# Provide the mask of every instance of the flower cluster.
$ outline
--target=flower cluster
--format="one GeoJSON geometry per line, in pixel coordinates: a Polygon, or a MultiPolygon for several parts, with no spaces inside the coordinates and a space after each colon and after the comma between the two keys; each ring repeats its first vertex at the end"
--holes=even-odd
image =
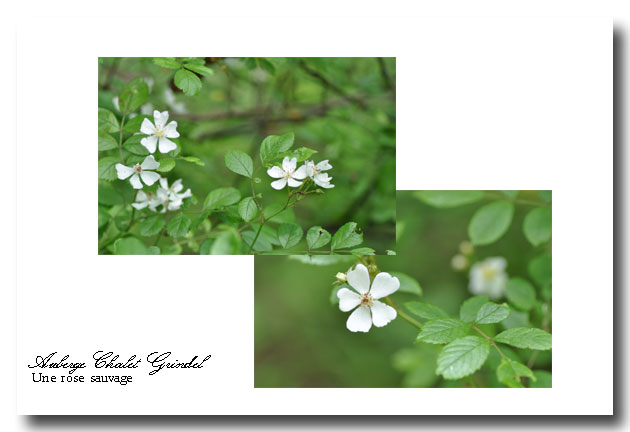
{"type": "Polygon", "coordinates": [[[283,189],[287,185],[290,187],[298,187],[302,185],[304,179],[309,178],[318,186],[328,189],[335,186],[329,182],[333,179],[328,174],[322,172],[332,168],[327,159],[316,164],[312,161],[305,161],[304,165],[297,168],[297,158],[284,157],[281,166],[272,166],[267,172],[270,177],[277,179],[271,183],[272,188],[279,190],[283,189]]]}
{"type": "Polygon", "coordinates": [[[487,295],[491,300],[496,300],[504,296],[508,277],[505,269],[507,265],[507,261],[502,257],[491,257],[472,265],[469,276],[470,278],[469,289],[472,294],[477,295],[487,295]]]}
{"type": "Polygon", "coordinates": [[[161,212],[178,210],[183,203],[184,199],[193,196],[189,188],[182,193],[183,187],[181,179],[177,180],[169,188],[167,179],[162,177],[154,171],[160,167],[160,163],[154,159],[153,153],[157,150],[161,153],[167,153],[177,148],[177,144],[169,139],[179,137],[177,130],[177,122],[173,121],[167,123],[169,116],[168,111],[160,112],[156,110],[154,114],[154,123],[145,118],[142,122],[140,132],[147,136],[141,139],[141,143],[151,154],[146,157],[142,163],[137,163],[131,168],[120,163],[116,164],[118,178],[125,181],[128,177],[133,189],[143,189],[143,183],[149,187],[159,181],[159,186],[156,192],[139,190],[132,206],[139,210],[147,207],[152,211],[157,211],[158,206],[162,206],[161,212]]]}

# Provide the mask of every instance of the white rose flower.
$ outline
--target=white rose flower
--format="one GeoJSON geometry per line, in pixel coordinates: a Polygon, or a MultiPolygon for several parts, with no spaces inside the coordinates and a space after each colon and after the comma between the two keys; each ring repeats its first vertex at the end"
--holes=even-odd
{"type": "Polygon", "coordinates": [[[164,205],[161,211],[163,213],[167,211],[175,211],[179,209],[183,203],[183,199],[192,196],[191,190],[187,189],[184,193],[179,193],[183,189],[182,180],[180,179],[176,180],[169,188],[167,178],[160,178],[160,187],[158,188],[157,195],[158,205],[160,204],[164,205]]]}
{"type": "Polygon", "coordinates": [[[168,110],[160,113],[158,110],[153,112],[155,125],[150,120],[145,118],[141,125],[140,132],[149,136],[142,139],[141,143],[150,153],[154,153],[158,146],[160,153],[167,153],[177,148],[177,144],[169,140],[169,138],[177,138],[181,135],[177,131],[177,122],[173,121],[167,124],[169,116],[168,110]]]}
{"type": "Polygon", "coordinates": [[[148,155],[141,164],[136,164],[132,167],[128,167],[120,163],[116,164],[117,175],[119,179],[124,180],[130,177],[130,182],[133,188],[138,189],[144,188],[140,179],[146,184],[150,186],[160,179],[160,175],[150,170],[156,169],[161,165],[154,158],[152,155],[148,155]]]}
{"type": "Polygon", "coordinates": [[[395,309],[377,300],[391,294],[399,289],[400,283],[398,279],[385,272],[377,273],[370,287],[370,278],[368,270],[364,265],[358,264],[355,269],[348,272],[346,277],[349,285],[357,291],[355,292],[346,288],[341,289],[336,293],[339,300],[339,307],[341,311],[346,312],[356,308],[350,315],[346,324],[347,328],[353,332],[368,332],[373,324],[377,327],[383,327],[396,318],[397,314],[395,309]]]}
{"type": "Polygon", "coordinates": [[[267,172],[270,177],[279,179],[271,183],[272,188],[279,190],[283,189],[288,184],[289,187],[297,187],[301,185],[303,181],[298,181],[306,178],[306,169],[304,165],[296,170],[297,162],[297,158],[290,159],[286,156],[282,162],[282,167],[275,166],[270,168],[267,172]]]}
{"type": "Polygon", "coordinates": [[[130,204],[138,210],[148,207],[152,211],[156,212],[156,207],[160,205],[160,201],[156,195],[156,194],[150,191],[145,192],[140,189],[137,194],[135,203],[130,204]]]}
{"type": "Polygon", "coordinates": [[[469,285],[470,292],[475,295],[487,295],[490,299],[495,300],[504,296],[508,276],[505,271],[508,262],[503,257],[492,257],[476,263],[471,267],[469,275],[470,280],[469,285]]]}
{"type": "Polygon", "coordinates": [[[307,176],[313,179],[314,183],[319,186],[327,189],[335,187],[329,182],[333,179],[326,173],[321,172],[331,169],[333,165],[330,165],[328,160],[324,160],[316,164],[312,161],[306,161],[305,164],[307,176]]]}

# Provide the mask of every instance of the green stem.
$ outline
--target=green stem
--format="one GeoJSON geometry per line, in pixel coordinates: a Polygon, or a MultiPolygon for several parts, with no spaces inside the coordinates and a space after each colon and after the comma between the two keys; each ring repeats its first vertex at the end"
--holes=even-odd
{"type": "Polygon", "coordinates": [[[119,139],[119,143],[118,148],[119,146],[119,152],[121,163],[123,163],[124,164],[122,148],[123,133],[123,129],[125,121],[125,114],[123,114],[122,117],[120,127],[119,139]]]}
{"type": "Polygon", "coordinates": [[[417,321],[398,308],[394,302],[388,297],[384,298],[388,304],[394,308],[397,312],[399,316],[420,330],[423,326],[417,321]]]}
{"type": "Polygon", "coordinates": [[[483,332],[483,331],[476,326],[477,325],[472,324],[471,327],[473,329],[480,333],[483,337],[487,339],[490,343],[498,352],[502,358],[507,358],[496,344],[494,340],[483,332]]]}

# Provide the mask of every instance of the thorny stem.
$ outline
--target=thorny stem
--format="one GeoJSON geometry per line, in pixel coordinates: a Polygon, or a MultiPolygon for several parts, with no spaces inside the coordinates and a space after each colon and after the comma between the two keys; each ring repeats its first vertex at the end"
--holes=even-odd
{"type": "Polygon", "coordinates": [[[394,302],[389,297],[385,297],[386,302],[396,310],[399,316],[408,322],[419,329],[423,328],[422,327],[422,325],[417,321],[398,308],[394,302]]]}

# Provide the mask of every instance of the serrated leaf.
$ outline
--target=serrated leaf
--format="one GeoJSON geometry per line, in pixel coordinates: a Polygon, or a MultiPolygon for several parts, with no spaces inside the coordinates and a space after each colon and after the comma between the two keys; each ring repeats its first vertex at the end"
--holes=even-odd
{"type": "Polygon", "coordinates": [[[284,158],[285,156],[291,158],[296,158],[298,162],[302,162],[312,157],[313,154],[318,153],[317,151],[306,147],[302,147],[289,151],[280,153],[277,157],[280,158],[284,158]]]}
{"type": "Polygon", "coordinates": [[[174,57],[155,57],[152,62],[158,66],[170,69],[178,69],[181,67],[181,63],[177,61],[174,57]]]}
{"type": "MultiPolygon", "coordinates": [[[[252,249],[254,251],[270,251],[274,249],[271,243],[260,235],[259,235],[252,249]]],[[[255,232],[250,230],[251,231],[246,231],[241,234],[242,239],[248,250],[256,234],[255,232]]]]}
{"type": "Polygon", "coordinates": [[[529,273],[536,283],[543,286],[552,283],[552,260],[551,255],[545,252],[531,260],[528,265],[528,269],[529,273]]]}
{"type": "Polygon", "coordinates": [[[511,223],[514,212],[514,206],[511,202],[503,201],[498,201],[483,206],[475,212],[468,226],[468,233],[473,245],[488,245],[498,240],[508,229],[511,223]]]}
{"type": "Polygon", "coordinates": [[[210,255],[232,255],[239,254],[241,250],[241,239],[235,230],[228,230],[219,234],[211,246],[210,251],[210,255]]]}
{"type": "Polygon", "coordinates": [[[523,224],[523,229],[525,236],[530,243],[535,246],[541,245],[551,239],[552,231],[552,214],[551,209],[544,207],[539,207],[530,211],[525,217],[523,224]]]}
{"type": "Polygon", "coordinates": [[[119,102],[120,110],[123,114],[127,114],[137,110],[140,106],[146,102],[148,95],[149,89],[147,84],[143,78],[139,77],[132,80],[124,86],[119,95],[119,102]]]}
{"type": "Polygon", "coordinates": [[[213,75],[214,71],[210,68],[204,65],[200,64],[190,63],[186,63],[183,67],[194,72],[200,75],[205,76],[213,75]]]}
{"type": "Polygon", "coordinates": [[[475,324],[488,324],[501,322],[509,316],[510,312],[509,308],[506,306],[497,304],[492,302],[484,303],[479,310],[475,319],[475,324]]]}
{"type": "Polygon", "coordinates": [[[331,250],[335,250],[350,247],[357,246],[363,242],[363,234],[356,231],[358,225],[354,222],[348,222],[339,228],[332,238],[331,245],[331,250]]]}
{"type": "Polygon", "coordinates": [[[428,343],[439,344],[449,343],[454,340],[462,337],[466,335],[470,326],[470,325],[458,319],[452,318],[445,318],[443,319],[437,319],[426,322],[423,326],[416,340],[428,343]]]}
{"type": "Polygon", "coordinates": [[[167,232],[169,236],[176,238],[185,236],[188,232],[190,228],[192,222],[185,214],[180,212],[175,215],[167,224],[167,232]]]}
{"type": "Polygon", "coordinates": [[[98,151],[105,151],[117,148],[118,144],[116,140],[110,135],[106,132],[102,131],[99,131],[98,136],[98,151]]]}
{"type": "Polygon", "coordinates": [[[405,302],[405,307],[412,313],[420,317],[428,320],[432,320],[445,318],[449,318],[449,315],[443,310],[437,306],[427,303],[416,301],[405,302]]]}
{"type": "Polygon", "coordinates": [[[159,215],[155,215],[147,218],[139,224],[139,231],[141,235],[147,237],[155,235],[161,232],[165,224],[165,220],[163,216],[159,215]]]}
{"type": "Polygon", "coordinates": [[[482,191],[474,190],[425,190],[423,191],[415,191],[415,196],[425,203],[434,207],[441,208],[450,208],[464,205],[476,202],[483,199],[484,195],[482,191]]]}
{"type": "Polygon", "coordinates": [[[363,247],[364,248],[360,248],[352,249],[350,252],[355,255],[358,256],[371,255],[375,255],[375,250],[371,248],[363,247]]]}
{"type": "Polygon", "coordinates": [[[540,350],[547,350],[552,348],[552,336],[543,330],[535,328],[530,328],[519,327],[506,330],[498,334],[494,339],[497,342],[503,343],[520,348],[524,348],[540,350]]]}
{"type": "Polygon", "coordinates": [[[294,246],[298,244],[302,238],[303,234],[303,230],[299,225],[291,223],[284,223],[279,226],[277,230],[277,234],[278,240],[281,246],[286,249],[294,246]]]}
{"type": "Polygon", "coordinates": [[[310,228],[307,232],[306,239],[309,250],[317,249],[324,246],[330,242],[331,236],[329,232],[320,226],[315,226],[310,228]]]}
{"type": "Polygon", "coordinates": [[[474,296],[464,301],[460,307],[460,319],[465,322],[473,322],[477,317],[478,312],[484,304],[489,302],[489,298],[486,296],[474,296]]]}
{"type": "Polygon", "coordinates": [[[279,157],[280,153],[288,151],[292,146],[294,142],[294,136],[293,131],[279,136],[275,135],[270,135],[263,140],[260,151],[260,157],[263,164],[271,161],[279,157]]]}
{"type": "Polygon", "coordinates": [[[258,209],[254,199],[251,197],[247,197],[240,201],[238,208],[238,212],[242,219],[246,222],[253,220],[258,214],[258,209]]]}
{"type": "Polygon", "coordinates": [[[197,75],[185,69],[179,69],[174,76],[174,84],[180,89],[188,96],[193,96],[198,93],[202,86],[201,81],[197,75]]]}
{"type": "Polygon", "coordinates": [[[117,177],[115,166],[118,162],[117,158],[110,156],[102,158],[98,161],[98,175],[99,179],[107,180],[108,181],[114,181],[117,177]]]}
{"type": "Polygon", "coordinates": [[[523,386],[520,382],[520,377],[532,378],[535,382],[536,378],[533,372],[526,366],[521,363],[506,357],[504,357],[501,362],[501,363],[497,369],[497,379],[504,384],[510,387],[517,388],[522,388],[523,386]]]}
{"type": "Polygon", "coordinates": [[[108,110],[103,108],[98,108],[98,130],[107,133],[116,132],[120,129],[118,121],[116,117],[112,112],[108,110]]]}
{"type": "Polygon", "coordinates": [[[169,157],[164,157],[157,161],[161,164],[160,165],[156,170],[157,172],[164,173],[168,172],[175,168],[176,164],[175,160],[173,158],[169,157]]]}
{"type": "Polygon", "coordinates": [[[441,375],[446,379],[458,379],[470,375],[478,370],[483,365],[487,358],[489,353],[490,347],[489,341],[476,336],[466,336],[455,340],[444,347],[438,357],[436,373],[441,375]]]}
{"type": "Polygon", "coordinates": [[[536,303],[536,293],[534,288],[527,280],[520,278],[510,278],[506,285],[506,296],[509,302],[517,308],[526,311],[532,310],[536,303]]]}
{"type": "Polygon", "coordinates": [[[224,159],[226,167],[232,171],[240,175],[251,178],[253,174],[253,162],[250,156],[243,152],[239,150],[229,150],[226,154],[224,159]]]}
{"type": "Polygon", "coordinates": [[[400,283],[400,286],[397,292],[403,292],[420,296],[422,294],[422,290],[421,286],[418,281],[414,278],[404,273],[395,271],[394,272],[390,272],[391,276],[397,277],[400,283]]]}
{"type": "Polygon", "coordinates": [[[144,137],[141,135],[131,135],[123,144],[123,148],[129,152],[136,155],[142,156],[146,156],[150,154],[150,153],[145,146],[141,144],[141,141],[144,137]]]}
{"type": "Polygon", "coordinates": [[[214,190],[209,193],[204,201],[203,210],[214,210],[237,203],[240,199],[240,192],[234,188],[229,187],[227,188],[219,188],[214,190]]]}

